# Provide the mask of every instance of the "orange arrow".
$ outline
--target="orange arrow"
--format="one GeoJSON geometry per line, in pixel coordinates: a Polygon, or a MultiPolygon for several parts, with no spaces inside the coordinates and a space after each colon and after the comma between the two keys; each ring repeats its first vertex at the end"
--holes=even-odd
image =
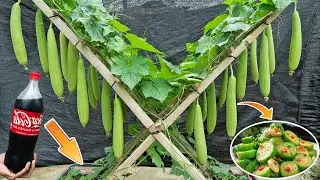
{"type": "Polygon", "coordinates": [[[273,108],[268,109],[268,108],[261,104],[256,102],[247,101],[245,102],[241,102],[236,105],[244,105],[249,106],[253,108],[254,108],[262,113],[263,114],[259,117],[263,119],[272,120],[273,118],[273,108]]]}
{"type": "Polygon", "coordinates": [[[82,155],[77,142],[75,138],[73,137],[69,138],[68,136],[56,121],[52,118],[44,125],[46,129],[59,145],[58,151],[63,155],[74,162],[75,162],[78,164],[82,165],[84,164],[83,160],[82,155]]]}

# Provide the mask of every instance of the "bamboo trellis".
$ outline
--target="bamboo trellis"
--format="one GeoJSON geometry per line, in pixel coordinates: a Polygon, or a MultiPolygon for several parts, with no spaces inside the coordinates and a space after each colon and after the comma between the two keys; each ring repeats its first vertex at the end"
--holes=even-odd
{"type": "Polygon", "coordinates": [[[268,25],[280,15],[281,11],[278,10],[266,16],[264,20],[260,24],[250,31],[238,46],[230,49],[227,57],[222,60],[220,64],[203,80],[198,88],[194,89],[174,111],[164,119],[154,122],[149,116],[132,97],[123,86],[120,81],[116,78],[95,54],[73,33],[65,22],[42,0],[32,0],[43,12],[68,39],[73,44],[74,44],[81,54],[83,54],[86,58],[112,87],[114,90],[121,98],[150,133],[144,141],[131,153],[129,157],[124,160],[121,165],[115,168],[112,173],[131,167],[136,161],[148,148],[154,141],[158,141],[182,167],[184,167],[193,178],[199,180],[203,180],[207,179],[182,153],[168,138],[163,132],[178,119],[178,118],[187,108],[193,101],[197,99],[202,92],[235,60],[248,45],[261,34],[268,25]]]}

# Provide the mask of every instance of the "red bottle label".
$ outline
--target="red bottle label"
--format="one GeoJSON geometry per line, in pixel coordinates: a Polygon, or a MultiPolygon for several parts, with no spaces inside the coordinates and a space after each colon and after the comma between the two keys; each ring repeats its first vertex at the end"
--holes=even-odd
{"type": "Polygon", "coordinates": [[[38,113],[26,111],[20,109],[14,108],[12,114],[10,129],[11,132],[25,136],[37,136],[39,135],[42,119],[42,113],[38,113]]]}

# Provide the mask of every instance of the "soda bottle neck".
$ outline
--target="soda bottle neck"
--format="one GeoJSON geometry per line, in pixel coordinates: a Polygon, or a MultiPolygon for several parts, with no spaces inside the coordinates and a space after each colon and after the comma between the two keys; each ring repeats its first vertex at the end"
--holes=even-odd
{"type": "Polygon", "coordinates": [[[39,90],[38,86],[38,82],[40,81],[37,80],[30,80],[29,84],[27,85],[29,86],[33,89],[35,90],[39,90]]]}
{"type": "Polygon", "coordinates": [[[38,86],[38,82],[40,81],[31,79],[29,83],[30,84],[34,86],[38,86]]]}
{"type": "Polygon", "coordinates": [[[38,99],[42,98],[41,94],[39,90],[38,83],[40,81],[31,79],[28,85],[20,94],[18,98],[19,99],[38,99]]]}

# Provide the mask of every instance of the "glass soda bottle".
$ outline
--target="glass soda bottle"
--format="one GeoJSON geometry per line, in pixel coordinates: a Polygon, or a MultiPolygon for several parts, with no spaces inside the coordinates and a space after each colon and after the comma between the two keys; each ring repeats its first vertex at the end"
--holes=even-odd
{"type": "Polygon", "coordinates": [[[43,106],[42,96],[41,95],[38,86],[38,82],[40,79],[40,73],[32,72],[30,75],[30,81],[28,85],[20,94],[16,100],[14,106],[12,113],[10,128],[10,132],[8,149],[5,155],[5,165],[12,171],[16,173],[22,170],[28,162],[32,162],[34,155],[34,150],[39,134],[42,120],[43,106]]]}

